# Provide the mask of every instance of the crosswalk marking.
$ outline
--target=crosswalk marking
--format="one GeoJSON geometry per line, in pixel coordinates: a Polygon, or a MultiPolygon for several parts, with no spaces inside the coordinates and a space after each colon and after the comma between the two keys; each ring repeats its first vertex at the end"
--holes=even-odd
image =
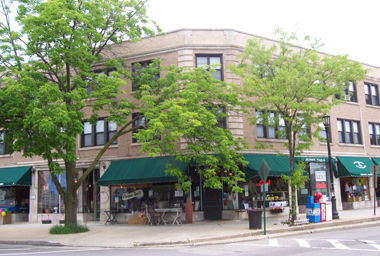
{"type": "Polygon", "coordinates": [[[350,248],[340,242],[341,241],[335,240],[325,240],[331,243],[335,248],[340,249],[350,249],[350,248]]]}
{"type": "Polygon", "coordinates": [[[269,246],[278,247],[279,245],[278,240],[276,239],[269,239],[269,246]]]}
{"type": "Polygon", "coordinates": [[[307,248],[311,248],[311,245],[304,239],[295,239],[299,246],[302,247],[307,248]]]}
{"type": "Polygon", "coordinates": [[[376,241],[368,240],[364,240],[362,241],[369,245],[379,250],[380,250],[380,245],[375,242],[376,241]]]}

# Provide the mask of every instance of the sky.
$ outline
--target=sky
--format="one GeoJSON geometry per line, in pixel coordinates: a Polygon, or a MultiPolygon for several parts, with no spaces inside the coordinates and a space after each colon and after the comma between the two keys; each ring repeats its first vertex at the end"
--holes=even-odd
{"type": "Polygon", "coordinates": [[[324,45],[319,51],[335,55],[347,54],[350,59],[374,66],[380,67],[380,0],[148,0],[148,17],[157,22],[164,32],[168,32],[185,28],[195,28],[233,29],[272,39],[277,39],[273,32],[278,26],[287,32],[296,32],[300,38],[309,35],[320,40],[324,45]]]}

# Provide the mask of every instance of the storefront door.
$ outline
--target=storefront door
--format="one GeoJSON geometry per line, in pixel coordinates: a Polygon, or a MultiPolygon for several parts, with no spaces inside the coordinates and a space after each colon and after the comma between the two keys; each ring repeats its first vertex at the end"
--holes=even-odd
{"type": "Polygon", "coordinates": [[[222,190],[206,188],[204,188],[204,198],[203,202],[204,218],[208,220],[220,220],[222,217],[222,190]]]}

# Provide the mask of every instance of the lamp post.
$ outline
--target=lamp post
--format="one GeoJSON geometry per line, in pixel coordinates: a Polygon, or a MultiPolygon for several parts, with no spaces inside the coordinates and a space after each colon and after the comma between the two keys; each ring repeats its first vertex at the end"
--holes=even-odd
{"type": "MultiPolygon", "coordinates": [[[[327,145],[328,153],[328,168],[330,176],[331,189],[331,193],[332,211],[332,218],[335,219],[339,219],[339,215],[336,206],[336,200],[334,192],[335,192],[334,187],[334,183],[332,167],[331,151],[330,146],[330,117],[329,115],[325,115],[323,118],[323,123],[325,128],[327,145]]],[[[329,188],[330,190],[330,185],[329,188]]]]}

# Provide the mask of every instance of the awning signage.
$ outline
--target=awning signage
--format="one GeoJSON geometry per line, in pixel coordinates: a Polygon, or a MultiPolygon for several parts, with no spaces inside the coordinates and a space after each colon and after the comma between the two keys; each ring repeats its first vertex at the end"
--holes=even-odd
{"type": "Polygon", "coordinates": [[[351,177],[370,176],[371,174],[370,169],[374,164],[369,157],[337,157],[338,161],[338,177],[351,177]]]}

